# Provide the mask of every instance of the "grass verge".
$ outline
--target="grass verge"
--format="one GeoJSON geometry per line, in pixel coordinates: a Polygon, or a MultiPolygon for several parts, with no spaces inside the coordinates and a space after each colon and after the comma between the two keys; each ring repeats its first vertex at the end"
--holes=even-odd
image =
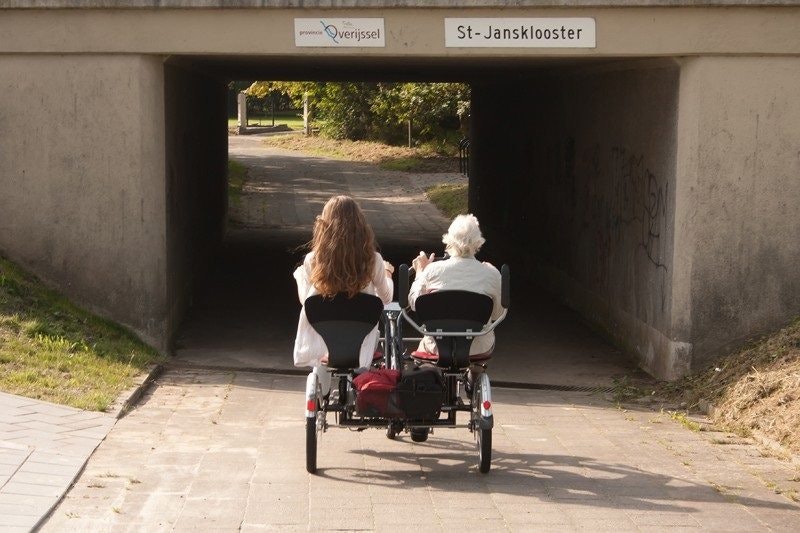
{"type": "Polygon", "coordinates": [[[243,186],[246,181],[247,175],[247,167],[237,161],[229,160],[228,163],[228,192],[229,200],[236,205],[240,200],[243,186]]]}
{"type": "Polygon", "coordinates": [[[0,390],[10,393],[90,410],[103,411],[111,405],[122,391],[132,386],[134,377],[138,375],[150,364],[160,359],[159,354],[120,326],[95,316],[77,307],[55,292],[46,288],[34,277],[26,273],[9,261],[0,256],[0,390]]]}
{"type": "Polygon", "coordinates": [[[704,400],[715,406],[713,417],[715,424],[726,430],[745,436],[757,433],[779,443],[796,455],[800,452],[800,317],[783,329],[752,343],[733,354],[721,358],[703,372],[662,386],[660,393],[686,402],[689,407],[696,407],[704,400]]]}
{"type": "Polygon", "coordinates": [[[457,158],[441,155],[429,147],[411,148],[385,145],[381,143],[364,141],[335,140],[322,137],[310,137],[299,135],[276,135],[265,139],[265,144],[269,146],[308,153],[338,159],[376,164],[386,170],[399,170],[407,172],[430,173],[445,173],[458,172],[458,162],[457,158]]]}
{"type": "Polygon", "coordinates": [[[441,184],[430,187],[426,189],[426,194],[428,198],[447,218],[451,219],[460,214],[466,214],[468,211],[468,186],[465,184],[441,184]]]}

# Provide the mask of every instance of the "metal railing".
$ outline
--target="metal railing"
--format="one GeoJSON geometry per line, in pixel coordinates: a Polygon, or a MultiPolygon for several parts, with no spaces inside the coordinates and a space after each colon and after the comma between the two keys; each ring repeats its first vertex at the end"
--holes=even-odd
{"type": "Polygon", "coordinates": [[[464,175],[468,177],[469,175],[470,142],[470,138],[463,138],[459,143],[459,172],[464,175]]]}

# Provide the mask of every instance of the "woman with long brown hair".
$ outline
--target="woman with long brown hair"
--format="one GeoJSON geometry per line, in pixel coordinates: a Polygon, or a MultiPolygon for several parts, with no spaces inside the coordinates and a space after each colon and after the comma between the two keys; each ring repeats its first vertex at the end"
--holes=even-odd
{"type": "MultiPolygon", "coordinates": [[[[349,196],[335,196],[326,203],[321,214],[316,219],[310,244],[311,251],[305,256],[303,263],[294,272],[301,304],[310,296],[318,294],[332,297],[339,293],[345,293],[351,297],[360,292],[376,295],[385,303],[389,303],[393,297],[392,265],[385,261],[376,250],[374,234],[358,204],[349,196]]],[[[329,372],[319,372],[322,358],[327,355],[327,349],[323,340],[310,325],[305,315],[305,310],[301,309],[294,349],[294,366],[314,366],[325,391],[331,386],[329,372]]],[[[360,354],[360,363],[364,368],[370,365],[378,337],[377,326],[363,342],[360,354]]]]}

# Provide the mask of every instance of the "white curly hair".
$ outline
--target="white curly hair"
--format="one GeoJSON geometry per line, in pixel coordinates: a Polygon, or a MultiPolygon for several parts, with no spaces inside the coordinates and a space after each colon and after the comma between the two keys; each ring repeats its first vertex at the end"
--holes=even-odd
{"type": "Polygon", "coordinates": [[[480,230],[478,219],[472,214],[456,216],[449,228],[447,233],[443,235],[442,241],[445,245],[445,250],[451,257],[473,257],[485,242],[480,230]]]}

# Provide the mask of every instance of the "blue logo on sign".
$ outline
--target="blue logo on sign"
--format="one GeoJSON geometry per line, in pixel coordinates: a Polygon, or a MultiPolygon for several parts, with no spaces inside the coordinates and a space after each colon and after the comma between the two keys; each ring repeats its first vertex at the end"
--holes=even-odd
{"type": "Polygon", "coordinates": [[[327,24],[321,19],[321,23],[326,34],[332,39],[334,43],[339,44],[336,38],[338,35],[338,30],[335,26],[331,24],[327,24]]]}

